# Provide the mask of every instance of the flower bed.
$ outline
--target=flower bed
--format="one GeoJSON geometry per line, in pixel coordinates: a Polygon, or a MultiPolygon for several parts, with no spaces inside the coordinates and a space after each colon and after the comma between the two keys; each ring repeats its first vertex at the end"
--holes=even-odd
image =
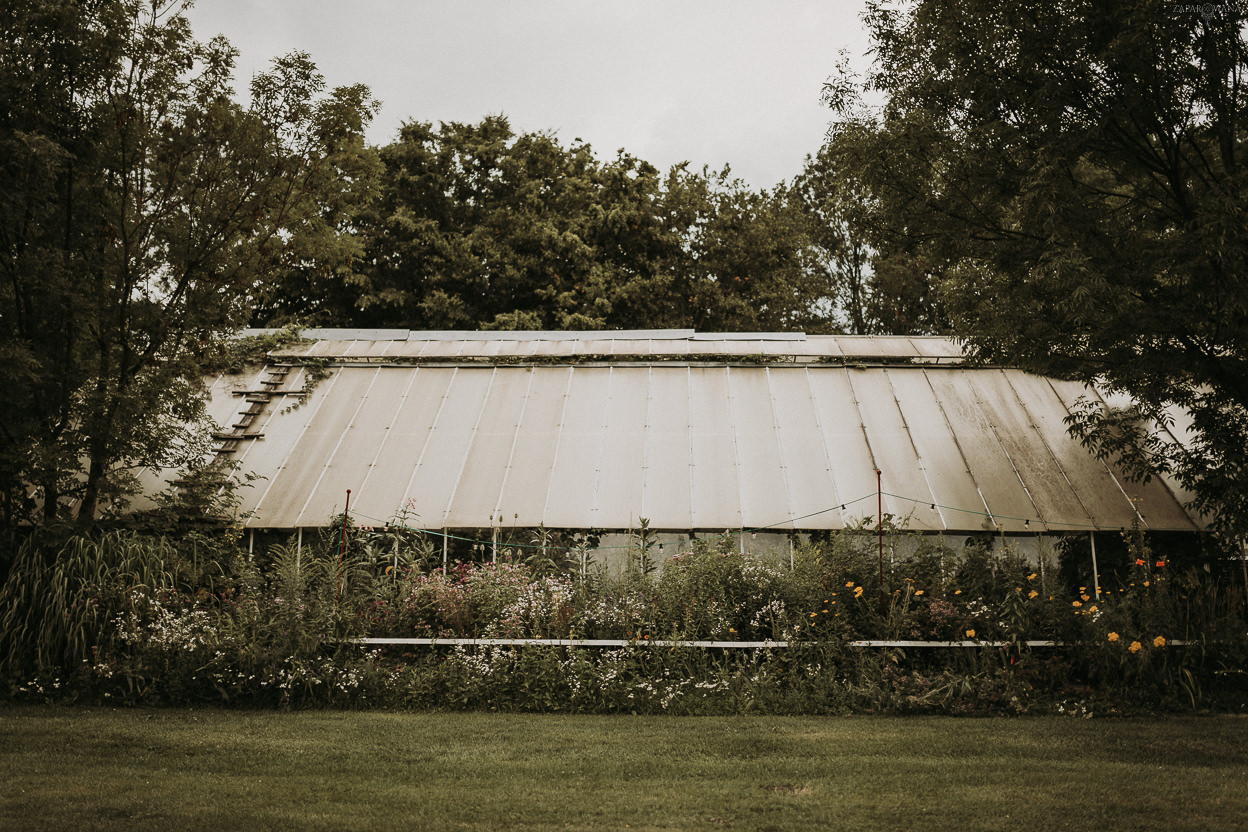
{"type": "Polygon", "coordinates": [[[419,546],[405,553],[359,540],[347,551],[280,545],[259,565],[227,545],[187,559],[184,547],[123,535],[104,538],[75,574],[61,557],[55,576],[39,576],[37,563],[18,563],[0,599],[7,644],[1,667],[10,698],[171,703],[217,702],[255,706],[322,706],[710,714],[890,712],[1015,713],[1050,711],[1083,715],[1137,709],[1248,709],[1243,669],[1248,652],[1242,585],[1198,569],[1175,570],[1136,534],[1128,569],[1094,587],[1067,584],[1056,564],[974,545],[959,551],[925,543],[881,569],[870,537],[849,532],[796,548],[792,565],[741,556],[728,541],[699,542],[657,570],[637,566],[614,578],[593,570],[561,571],[555,557],[528,564],[506,557],[497,563],[458,563],[446,572],[421,565],[419,546]],[[37,590],[17,589],[18,568],[35,571],[37,590]],[[39,592],[70,598],[50,614],[39,592]],[[784,644],[726,649],[693,644],[784,644]]]}

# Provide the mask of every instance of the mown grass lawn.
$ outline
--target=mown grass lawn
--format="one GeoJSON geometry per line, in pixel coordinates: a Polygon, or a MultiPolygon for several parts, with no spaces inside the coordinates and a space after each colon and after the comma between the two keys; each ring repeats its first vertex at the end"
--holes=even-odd
{"type": "Polygon", "coordinates": [[[521,829],[970,830],[1241,830],[1248,821],[1248,718],[1218,717],[1133,720],[890,718],[693,718],[347,712],[294,713],[41,707],[0,708],[0,830],[521,829]]]}

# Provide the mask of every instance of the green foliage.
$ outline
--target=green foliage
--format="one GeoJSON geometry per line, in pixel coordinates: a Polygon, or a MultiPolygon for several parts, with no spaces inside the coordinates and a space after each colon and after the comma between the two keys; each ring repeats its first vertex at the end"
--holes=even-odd
{"type": "Polygon", "coordinates": [[[74,536],[59,544],[33,535],[20,549],[0,593],[0,632],[4,640],[0,652],[0,673],[9,676],[58,670],[65,674],[76,673],[115,643],[115,617],[132,612],[145,599],[183,587],[204,585],[220,578],[225,567],[215,559],[217,551],[202,551],[192,545],[190,552],[180,552],[167,538],[142,536],[132,532],[116,531],[93,536],[74,536]]]}
{"type": "Polygon", "coordinates": [[[517,562],[459,563],[445,574],[428,564],[428,541],[414,533],[346,527],[302,545],[289,540],[253,561],[241,556],[227,536],[194,535],[178,540],[118,532],[41,548],[32,541],[0,594],[0,621],[5,637],[0,672],[14,698],[64,696],[152,703],[217,702],[280,707],[370,705],[527,711],[671,713],[1032,713],[1049,709],[1238,709],[1248,706],[1242,668],[1248,654],[1243,586],[1199,570],[1175,570],[1144,535],[1129,537],[1134,563],[1119,587],[1065,589],[1052,563],[1028,561],[1010,547],[972,539],[960,550],[930,539],[890,538],[882,590],[875,536],[864,529],[849,529],[795,548],[792,565],[740,555],[730,537],[696,542],[655,571],[585,578],[517,562]],[[623,647],[363,647],[352,640],[361,637],[623,639],[623,647]],[[788,646],[732,649],[658,645],[658,641],[782,641],[788,646]],[[918,646],[859,647],[861,641],[918,642],[918,646]],[[1029,648],[1028,641],[1058,641],[1060,646],[1029,648]],[[923,646],[933,642],[970,643],[972,647],[923,646]]]}
{"type": "Polygon", "coordinates": [[[789,591],[787,577],[780,569],[736,553],[715,551],[705,547],[695,547],[694,551],[676,556],[666,562],[657,582],[654,602],[657,628],[660,634],[672,633],[675,637],[731,641],[783,639],[790,621],[792,604],[801,605],[805,598],[789,591]]]}
{"type": "Polygon", "coordinates": [[[268,359],[269,352],[309,342],[302,338],[303,325],[297,322],[288,324],[271,332],[233,338],[227,342],[222,351],[213,357],[214,361],[205,364],[204,369],[208,372],[240,373],[251,367],[264,364],[268,359]]]}
{"type": "Polygon", "coordinates": [[[843,74],[825,88],[838,119],[825,155],[841,181],[865,199],[869,240],[933,274],[955,332],[974,358],[1089,383],[1134,401],[1122,408],[1092,396],[1068,421],[1077,436],[1103,456],[1118,458],[1130,474],[1143,480],[1168,472],[1195,495],[1194,503],[1232,541],[1247,533],[1248,389],[1244,364],[1248,296],[1243,277],[1248,260],[1242,144],[1247,104],[1245,10],[1234,5],[1184,6],[1145,0],[1111,4],[921,0],[903,3],[869,3],[865,20],[875,48],[874,66],[862,82],[843,74]],[[875,110],[862,104],[863,91],[884,99],[875,110]]]}
{"type": "Polygon", "coordinates": [[[630,544],[627,551],[627,563],[625,569],[626,577],[633,580],[645,580],[651,577],[657,570],[658,566],[654,557],[654,551],[657,545],[657,537],[650,527],[648,518],[641,517],[638,522],[638,528],[630,531],[630,544]]]}
{"type": "Polygon", "coordinates": [[[208,538],[215,534],[240,536],[247,513],[240,512],[241,498],[239,489],[252,486],[257,476],[245,475],[239,479],[230,462],[219,458],[209,461],[193,460],[166,489],[153,497],[155,508],[141,512],[131,512],[117,519],[116,525],[154,535],[170,535],[184,540],[192,536],[208,538]]]}
{"type": "Polygon", "coordinates": [[[819,277],[834,312],[834,326],[850,334],[945,334],[950,325],[938,294],[938,274],[924,258],[917,257],[875,226],[870,195],[837,160],[835,145],[825,145],[812,157],[808,157],[801,175],[795,180],[790,198],[806,217],[811,244],[806,250],[807,269],[819,277]]]}
{"type": "Polygon", "coordinates": [[[578,141],[566,148],[549,133],[515,134],[503,116],[490,116],[476,124],[407,122],[396,142],[378,150],[385,169],[379,198],[358,216],[355,227],[367,252],[357,269],[326,277],[332,284],[309,289],[298,274],[254,318],[269,325],[298,319],[329,325],[394,326],[421,329],[579,330],[682,327],[710,330],[772,330],[822,326],[824,314],[818,308],[824,288],[805,265],[807,227],[785,189],[752,192],[725,170],[693,172],[681,165],[664,176],[652,166],[621,151],[613,160],[599,160],[588,145],[578,141]]]}
{"type": "Polygon", "coordinates": [[[125,500],[137,468],[178,468],[203,456],[208,433],[200,383],[205,368],[222,363],[230,338],[264,293],[263,281],[295,262],[339,262],[351,258],[355,244],[336,232],[369,192],[373,179],[361,132],[377,106],[364,87],[341,88],[322,96],[324,82],[305,53],[292,53],[252,79],[249,106],[234,102],[231,81],[236,51],[220,37],[204,45],[193,40],[180,0],[150,3],[131,0],[73,3],[35,0],[5,8],[0,21],[0,79],[6,105],[0,115],[0,240],[0,380],[9,395],[0,423],[0,520],[11,525],[36,516],[53,521],[76,501],[75,513],[85,524],[125,500]]]}

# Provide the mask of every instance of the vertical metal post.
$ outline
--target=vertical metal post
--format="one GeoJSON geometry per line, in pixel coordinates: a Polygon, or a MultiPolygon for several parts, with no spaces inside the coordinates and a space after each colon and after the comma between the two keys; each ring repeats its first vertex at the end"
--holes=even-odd
{"type": "Polygon", "coordinates": [[[499,534],[499,528],[496,524],[492,529],[492,563],[497,563],[497,553],[499,534]]]}
{"type": "Polygon", "coordinates": [[[1244,577],[1245,599],[1248,603],[1248,541],[1246,541],[1241,544],[1242,555],[1241,556],[1241,564],[1243,568],[1244,577]]]}
{"type": "Polygon", "coordinates": [[[1035,549],[1038,569],[1042,586],[1047,586],[1047,578],[1045,564],[1046,559],[1044,549],[1044,540],[1038,532],[1034,535],[1036,547],[1035,549]]]}
{"type": "Polygon", "coordinates": [[[337,569],[335,603],[339,600],[341,594],[342,574],[345,551],[345,541],[347,524],[349,519],[349,510],[351,489],[346,489],[346,496],[340,541],[340,555],[337,569]]]}
{"type": "Polygon", "coordinates": [[[302,534],[302,527],[297,528],[297,539],[296,562],[296,568],[298,571],[301,567],[302,534]]]}
{"type": "Polygon", "coordinates": [[[349,510],[351,489],[346,489],[346,501],[343,518],[340,542],[340,565],[345,552],[345,545],[346,529],[349,516],[349,510]]]}
{"type": "Polygon", "coordinates": [[[448,564],[448,537],[446,528],[442,528],[442,568],[443,576],[446,575],[448,564]]]}
{"type": "Polygon", "coordinates": [[[255,530],[253,528],[249,530],[248,559],[249,562],[254,559],[254,536],[255,530]]]}
{"type": "Polygon", "coordinates": [[[1093,532],[1089,533],[1091,548],[1091,556],[1093,572],[1094,586],[1094,595],[1099,600],[1100,593],[1099,580],[1099,575],[1096,556],[1095,537],[1093,532]]]}
{"type": "Polygon", "coordinates": [[[883,550],[883,528],[882,521],[883,517],[882,508],[882,471],[877,468],[877,530],[879,553],[879,572],[880,588],[881,598],[885,593],[884,583],[883,550]]]}

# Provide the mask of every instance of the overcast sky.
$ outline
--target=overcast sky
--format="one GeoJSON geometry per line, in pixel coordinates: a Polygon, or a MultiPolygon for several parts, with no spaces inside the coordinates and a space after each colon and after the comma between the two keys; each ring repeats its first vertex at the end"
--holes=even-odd
{"type": "Polygon", "coordinates": [[[236,85],[243,93],[252,74],[265,68],[272,58],[296,49],[309,52],[331,86],[365,82],[383,105],[368,137],[375,145],[393,141],[403,120],[476,122],[490,114],[506,114],[516,132],[553,130],[566,146],[578,137],[592,144],[598,158],[611,158],[621,148],[664,169],[683,160],[717,169],[729,163],[735,175],[757,188],[768,187],[799,174],[805,156],[818,150],[830,115],[819,103],[821,84],[834,70],[839,49],[849,49],[859,70],[865,68],[867,43],[859,18],[863,0],[518,0],[198,0],[189,17],[200,41],[222,33],[240,50],[236,85]]]}

